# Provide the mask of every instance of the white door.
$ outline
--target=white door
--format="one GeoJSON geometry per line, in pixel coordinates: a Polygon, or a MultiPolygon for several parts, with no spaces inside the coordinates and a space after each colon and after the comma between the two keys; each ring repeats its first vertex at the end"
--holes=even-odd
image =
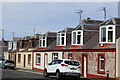
{"type": "Polygon", "coordinates": [[[88,56],[84,55],[84,77],[88,76],[86,75],[87,71],[86,69],[87,67],[87,57],[88,56]]]}
{"type": "Polygon", "coordinates": [[[45,64],[44,68],[45,67],[48,65],[48,55],[47,54],[43,55],[46,57],[44,59],[45,61],[44,65],[45,64]]]}

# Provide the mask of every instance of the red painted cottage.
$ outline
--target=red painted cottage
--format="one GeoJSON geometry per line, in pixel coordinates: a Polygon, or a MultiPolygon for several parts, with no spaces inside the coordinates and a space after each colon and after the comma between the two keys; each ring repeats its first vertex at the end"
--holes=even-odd
{"type": "Polygon", "coordinates": [[[120,71],[119,73],[120,67],[120,32],[120,18],[112,18],[104,22],[99,20],[91,20],[89,17],[88,19],[82,20],[80,25],[79,25],[75,28],[67,28],[63,30],[58,32],[56,38],[51,42],[51,46],[48,46],[46,49],[42,50],[35,50],[33,53],[34,57],[33,65],[33,69],[44,70],[44,69],[47,64],[48,63],[55,59],[61,58],[68,59],[76,60],[80,62],[81,66],[81,72],[82,70],[81,76],[93,78],[106,78],[107,76],[107,72],[109,73],[109,77],[112,79],[115,79],[120,80],[120,71]],[[54,45],[52,44],[55,43],[54,45]]]}

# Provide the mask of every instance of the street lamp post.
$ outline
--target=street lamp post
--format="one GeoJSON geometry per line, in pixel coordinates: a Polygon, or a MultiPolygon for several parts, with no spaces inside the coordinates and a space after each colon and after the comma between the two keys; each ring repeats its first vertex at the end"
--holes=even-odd
{"type": "Polygon", "coordinates": [[[4,42],[4,29],[2,29],[2,39],[4,42]]]}
{"type": "Polygon", "coordinates": [[[4,57],[4,46],[5,48],[4,39],[4,29],[0,29],[2,32],[2,38],[0,42],[0,59],[4,57]]]}

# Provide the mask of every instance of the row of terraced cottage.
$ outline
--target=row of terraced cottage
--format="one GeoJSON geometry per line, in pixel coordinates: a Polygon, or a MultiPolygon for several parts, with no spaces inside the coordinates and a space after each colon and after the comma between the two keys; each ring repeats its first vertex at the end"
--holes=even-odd
{"type": "Polygon", "coordinates": [[[55,59],[70,59],[79,61],[81,65],[81,76],[93,78],[104,78],[106,77],[106,73],[108,70],[109,74],[109,77],[118,80],[120,80],[120,18],[112,18],[105,21],[95,20],[93,20],[89,18],[82,20],[80,24],[75,28],[66,28],[60,31],[56,32],[48,32],[44,34],[37,34],[33,36],[28,36],[20,38],[15,38],[11,41],[9,41],[8,52],[7,51],[4,55],[6,59],[11,59],[15,61],[17,69],[18,68],[22,68],[34,70],[41,70],[43,71],[45,67],[50,62],[55,59]]]}

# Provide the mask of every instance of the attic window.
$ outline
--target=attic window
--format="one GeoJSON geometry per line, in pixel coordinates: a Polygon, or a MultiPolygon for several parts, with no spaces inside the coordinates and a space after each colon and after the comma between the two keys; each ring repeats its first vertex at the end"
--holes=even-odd
{"type": "Polygon", "coordinates": [[[83,45],[83,31],[81,30],[74,30],[76,31],[72,31],[72,45],[83,45]]]}
{"type": "Polygon", "coordinates": [[[39,46],[42,47],[46,47],[46,38],[47,37],[43,36],[39,39],[39,46]]]}
{"type": "Polygon", "coordinates": [[[66,33],[58,33],[57,36],[57,46],[66,46],[66,33]]]}
{"type": "Polygon", "coordinates": [[[115,43],[115,25],[109,25],[105,26],[101,26],[100,29],[100,43],[115,43]]]}

